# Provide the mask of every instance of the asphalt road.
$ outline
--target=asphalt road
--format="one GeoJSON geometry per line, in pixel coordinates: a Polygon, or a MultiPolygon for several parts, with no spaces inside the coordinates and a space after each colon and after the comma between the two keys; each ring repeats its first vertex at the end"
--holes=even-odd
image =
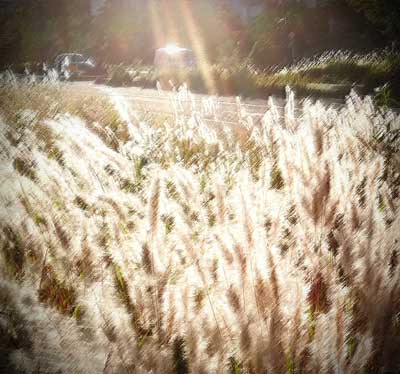
{"type": "MultiPolygon", "coordinates": [[[[201,114],[203,119],[208,117],[217,122],[236,122],[242,118],[251,118],[255,121],[260,120],[270,106],[268,99],[240,99],[240,101],[235,97],[218,97],[199,94],[178,94],[168,91],[161,91],[154,89],[144,89],[136,87],[111,87],[90,82],[72,82],[70,83],[62,83],[71,86],[76,94],[83,95],[104,95],[117,100],[121,100],[130,107],[133,111],[149,114],[156,114],[168,116],[172,116],[177,113],[182,114],[188,114],[193,112],[193,109],[201,114]]],[[[328,99],[321,99],[322,104],[328,106],[341,107],[344,103],[338,100],[328,99]]],[[[273,100],[279,111],[283,113],[286,100],[275,96],[273,100]]],[[[295,100],[295,111],[301,111],[301,105],[303,100],[295,100]]]]}

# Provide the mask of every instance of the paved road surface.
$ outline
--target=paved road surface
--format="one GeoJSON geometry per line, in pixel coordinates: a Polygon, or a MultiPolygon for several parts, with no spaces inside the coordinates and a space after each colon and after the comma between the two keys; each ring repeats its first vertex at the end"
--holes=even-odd
{"type": "MultiPolygon", "coordinates": [[[[212,97],[207,95],[197,94],[192,94],[189,96],[179,95],[166,91],[160,91],[153,89],[143,89],[136,87],[120,87],[114,88],[89,82],[75,82],[64,84],[71,85],[77,94],[86,95],[107,95],[111,98],[120,99],[129,105],[134,110],[138,112],[157,114],[161,115],[170,116],[174,115],[177,109],[180,113],[190,113],[193,106],[197,110],[202,113],[202,117],[210,116],[214,120],[222,122],[236,122],[241,118],[250,116],[254,120],[259,120],[264,114],[269,107],[268,99],[246,99],[240,100],[240,106],[236,97],[212,97]]],[[[339,107],[343,106],[343,101],[328,99],[323,99],[322,103],[327,106],[339,107]]],[[[277,106],[282,112],[285,105],[285,99],[274,97],[274,101],[277,106]]],[[[301,110],[301,101],[296,101],[296,110],[301,110]]]]}

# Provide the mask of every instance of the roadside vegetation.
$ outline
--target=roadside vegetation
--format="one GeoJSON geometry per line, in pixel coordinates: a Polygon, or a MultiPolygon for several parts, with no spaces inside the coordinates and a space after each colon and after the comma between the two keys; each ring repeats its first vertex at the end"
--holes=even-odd
{"type": "Polygon", "coordinates": [[[400,54],[385,49],[365,54],[355,54],[348,51],[333,51],[309,58],[305,58],[291,65],[285,66],[277,66],[262,70],[256,67],[251,59],[243,60],[232,59],[210,66],[207,75],[212,78],[214,85],[214,92],[210,92],[200,69],[190,70],[181,69],[177,70],[154,71],[151,66],[142,66],[138,64],[130,66],[119,65],[108,67],[109,75],[105,82],[113,86],[137,86],[147,88],[155,88],[158,82],[165,89],[176,89],[185,83],[193,92],[218,94],[227,96],[238,95],[246,97],[260,97],[264,98],[270,95],[284,96],[286,86],[292,87],[298,96],[308,96],[338,98],[343,99],[354,89],[360,94],[367,95],[373,95],[384,86],[388,97],[388,106],[400,106],[400,54]]]}
{"type": "Polygon", "coordinates": [[[400,368],[400,272],[399,265],[400,189],[400,117],[388,109],[375,107],[370,97],[349,96],[345,107],[338,110],[305,100],[299,107],[290,91],[284,110],[276,106],[271,98],[262,120],[254,123],[238,99],[237,104],[238,119],[233,125],[216,120],[218,107],[212,98],[198,107],[184,87],[169,96],[173,114],[167,118],[139,115],[114,91],[109,97],[86,93],[85,98],[59,82],[32,84],[9,81],[0,86],[0,337],[0,371],[11,373],[266,373],[367,373],[398,372],[400,368]]]}

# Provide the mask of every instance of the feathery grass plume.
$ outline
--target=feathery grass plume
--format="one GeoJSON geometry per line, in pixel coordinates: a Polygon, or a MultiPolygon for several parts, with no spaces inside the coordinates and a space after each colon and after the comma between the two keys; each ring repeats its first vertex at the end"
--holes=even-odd
{"type": "Polygon", "coordinates": [[[203,103],[185,89],[148,99],[148,104],[113,99],[118,94],[89,89],[84,99],[68,85],[48,83],[41,85],[16,81],[0,86],[0,355],[7,358],[1,362],[7,372],[124,373],[226,373],[259,373],[399,371],[399,311],[400,195],[397,190],[399,157],[386,133],[400,120],[397,114],[376,109],[371,101],[352,95],[341,109],[308,100],[299,105],[291,91],[283,111],[271,97],[260,122],[246,102],[209,98],[203,103]],[[155,113],[162,107],[172,115],[155,113]]]}
{"type": "Polygon", "coordinates": [[[157,231],[159,226],[159,222],[160,214],[159,216],[160,200],[160,179],[156,178],[153,183],[149,197],[148,210],[148,217],[150,233],[150,236],[153,237],[157,234],[157,231]]]}

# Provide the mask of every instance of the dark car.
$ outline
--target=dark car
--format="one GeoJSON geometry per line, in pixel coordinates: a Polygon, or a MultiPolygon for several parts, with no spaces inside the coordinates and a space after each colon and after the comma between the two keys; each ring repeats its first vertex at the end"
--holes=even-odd
{"type": "Polygon", "coordinates": [[[54,67],[59,74],[62,79],[72,80],[77,79],[86,79],[95,78],[99,76],[104,75],[104,69],[99,65],[91,58],[78,53],[65,53],[57,56],[54,61],[54,67]]]}

